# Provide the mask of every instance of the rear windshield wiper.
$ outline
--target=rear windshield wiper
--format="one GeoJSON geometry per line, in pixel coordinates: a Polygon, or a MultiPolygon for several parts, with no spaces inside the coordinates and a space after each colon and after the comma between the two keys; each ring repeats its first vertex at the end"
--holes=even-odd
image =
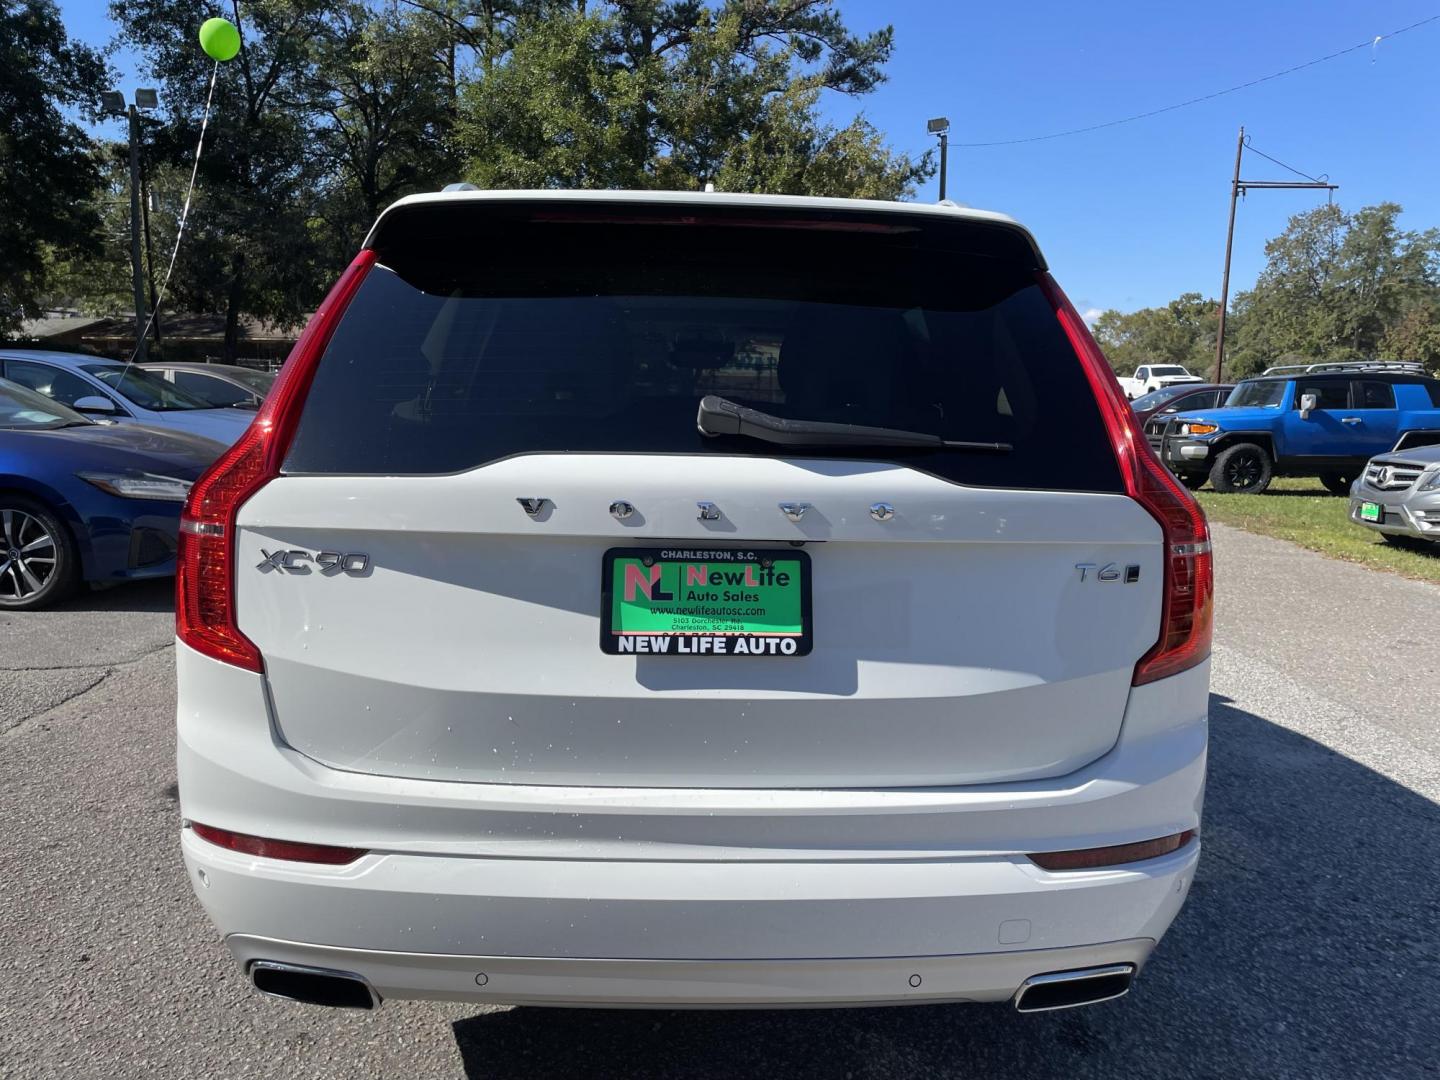
{"type": "Polygon", "coordinates": [[[781,444],[808,446],[902,446],[1004,453],[1013,450],[1012,443],[946,440],[937,434],[897,429],[784,418],[746,407],[719,396],[707,395],[699,403],[696,428],[706,436],[738,435],[781,444]]]}

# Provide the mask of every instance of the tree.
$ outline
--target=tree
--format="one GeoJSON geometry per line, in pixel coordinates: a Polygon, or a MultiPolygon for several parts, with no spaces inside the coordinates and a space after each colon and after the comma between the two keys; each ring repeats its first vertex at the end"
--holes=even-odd
{"type": "Polygon", "coordinates": [[[24,318],[37,316],[56,261],[97,251],[99,221],[94,198],[100,183],[99,165],[88,137],[61,109],[66,106],[95,114],[98,95],[108,82],[106,66],[97,52],[68,40],[53,0],[0,0],[0,208],[0,333],[15,330],[24,318]]]}
{"type": "Polygon", "coordinates": [[[455,175],[457,164],[450,153],[453,96],[449,72],[439,57],[448,47],[443,25],[432,17],[393,5],[376,10],[358,0],[338,4],[317,39],[316,65],[309,87],[314,108],[327,120],[320,137],[332,178],[329,196],[340,204],[325,207],[326,217],[334,221],[338,211],[350,211],[365,227],[396,197],[418,188],[433,190],[455,175]]]}
{"type": "Polygon", "coordinates": [[[724,0],[711,9],[694,0],[653,0],[591,4],[535,0],[509,22],[511,47],[502,56],[490,51],[463,94],[457,138],[468,159],[467,176],[482,186],[688,188],[713,180],[724,190],[761,190],[893,198],[909,195],[932,170],[929,154],[917,159],[892,152],[862,116],[839,130],[820,122],[816,111],[822,91],[862,96],[880,83],[893,46],[889,28],[862,37],[850,33],[829,0],[724,0]]]}
{"type": "Polygon", "coordinates": [[[1409,232],[1398,228],[1399,204],[1384,203],[1349,214],[1331,204],[1292,217],[1283,233],[1266,244],[1267,264],[1253,290],[1237,295],[1235,307],[1243,322],[1236,335],[1233,355],[1236,371],[1248,372],[1293,356],[1316,361],[1356,359],[1434,359],[1436,310],[1440,302],[1440,231],[1409,232]],[[1430,349],[1428,355],[1402,355],[1396,349],[1430,349]]]}
{"type": "Polygon", "coordinates": [[[1387,329],[1379,349],[1379,355],[1386,358],[1421,361],[1432,371],[1440,368],[1440,296],[1418,299],[1409,305],[1399,319],[1387,329]]]}
{"type": "Polygon", "coordinates": [[[67,250],[45,245],[42,252],[46,265],[44,305],[47,309],[75,309],[87,315],[105,316],[134,311],[130,258],[130,221],[128,152],[124,144],[112,143],[96,149],[95,156],[99,164],[100,184],[85,209],[95,217],[95,226],[91,234],[93,244],[67,250]]]}
{"type": "Polygon", "coordinates": [[[1139,365],[1159,363],[1183,365],[1198,374],[1206,371],[1213,360],[1218,323],[1219,301],[1204,298],[1197,291],[1184,294],[1164,307],[1149,308],[1130,313],[1108,310],[1095,321],[1093,331],[1112,366],[1119,374],[1129,376],[1139,365]]]}
{"type": "MultiPolygon", "coordinates": [[[[317,302],[332,268],[317,265],[317,240],[310,232],[322,183],[321,155],[316,147],[314,113],[307,92],[315,65],[315,44],[334,5],[322,0],[252,0],[242,8],[233,1],[227,15],[241,30],[243,46],[237,58],[220,66],[206,148],[200,160],[197,192],[176,272],[175,296],[182,307],[225,313],[224,358],[238,356],[240,315],[246,313],[297,324],[317,302]]],[[[172,121],[155,136],[155,153],[177,165],[188,165],[193,156],[212,66],[195,44],[195,7],[186,0],[113,0],[111,14],[121,28],[121,39],[143,51],[152,73],[164,81],[164,104],[172,121]]]]}

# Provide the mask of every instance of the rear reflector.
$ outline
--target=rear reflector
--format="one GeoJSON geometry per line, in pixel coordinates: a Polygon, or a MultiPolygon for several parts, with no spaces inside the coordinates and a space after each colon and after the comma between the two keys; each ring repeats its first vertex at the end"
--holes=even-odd
{"type": "Polygon", "coordinates": [[[1156,839],[1121,845],[1046,853],[1030,854],[1028,858],[1043,869],[1050,871],[1067,871],[1086,870],[1142,861],[1169,854],[1185,846],[1195,836],[1192,829],[1156,839]]]}
{"type": "Polygon", "coordinates": [[[1037,275],[1075,352],[1083,366],[1110,437],[1128,495],[1146,509],[1160,524],[1164,541],[1163,588],[1160,636],[1152,648],[1137,662],[1131,683],[1139,686],[1196,667],[1210,656],[1213,622],[1213,569],[1208,522],[1196,499],[1157,458],[1109,365],[1078,313],[1049,274],[1037,275]]]}
{"type": "Polygon", "coordinates": [[[211,844],[244,854],[280,860],[330,865],[344,865],[354,862],[367,853],[366,850],[295,842],[252,836],[193,822],[189,825],[196,835],[211,844]]]}

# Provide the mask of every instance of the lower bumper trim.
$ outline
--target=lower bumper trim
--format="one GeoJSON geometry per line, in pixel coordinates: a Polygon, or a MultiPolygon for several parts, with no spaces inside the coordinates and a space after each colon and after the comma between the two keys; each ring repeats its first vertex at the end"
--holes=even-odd
{"type": "Polygon", "coordinates": [[[341,971],[368,984],[379,999],[423,999],[498,1004],[633,1008],[725,1008],[840,1007],[957,1002],[1000,1002],[1011,1000],[1028,981],[1043,973],[1128,964],[1142,968],[1156,942],[1142,937],[1087,946],[943,956],[775,960],[651,960],[492,956],[391,952],[292,942],[245,934],[231,934],[225,942],[245,970],[260,962],[341,971]]]}

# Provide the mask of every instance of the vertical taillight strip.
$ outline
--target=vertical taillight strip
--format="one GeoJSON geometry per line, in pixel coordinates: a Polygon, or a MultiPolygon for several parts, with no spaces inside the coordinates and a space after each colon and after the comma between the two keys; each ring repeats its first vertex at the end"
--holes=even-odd
{"type": "Polygon", "coordinates": [[[1156,457],[1101,350],[1076,310],[1048,272],[1037,275],[1085,372],[1112,444],[1128,495],[1142,505],[1161,524],[1165,546],[1161,633],[1155,645],[1136,663],[1133,685],[1142,685],[1194,667],[1209,657],[1213,630],[1213,567],[1209,530],[1203,510],[1193,496],[1156,457]]]}
{"type": "Polygon", "coordinates": [[[235,601],[235,522],[240,505],[279,473],[317,366],[343,312],[377,257],[368,248],[357,255],[310,319],[250,427],[193,485],[181,518],[176,577],[176,633],[180,641],[210,658],[262,673],[263,661],[258,648],[239,630],[235,601]]]}

